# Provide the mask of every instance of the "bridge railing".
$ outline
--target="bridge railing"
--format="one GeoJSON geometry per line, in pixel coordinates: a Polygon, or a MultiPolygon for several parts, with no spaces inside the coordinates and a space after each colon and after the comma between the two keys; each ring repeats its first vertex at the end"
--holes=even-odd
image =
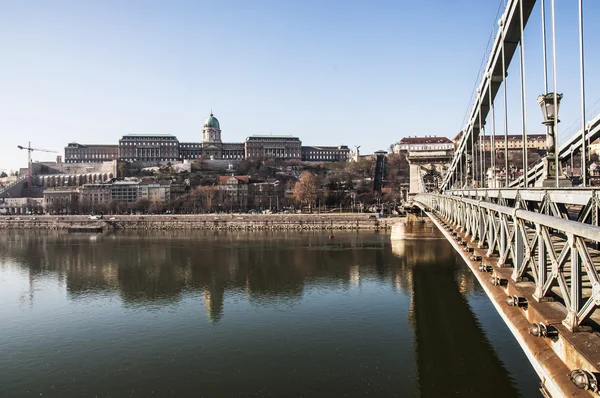
{"type": "Polygon", "coordinates": [[[559,297],[565,305],[567,314],[562,323],[571,330],[575,330],[585,322],[596,308],[600,306],[600,278],[593,260],[591,245],[600,243],[600,227],[526,210],[463,197],[438,194],[418,194],[415,200],[444,220],[454,226],[481,249],[487,248],[486,256],[498,255],[498,266],[512,267],[512,281],[521,281],[525,275],[532,275],[535,284],[534,299],[540,301],[559,297]],[[554,286],[558,286],[558,291],[553,291],[554,286]]]}
{"type": "MultiPolygon", "coordinates": [[[[572,155],[573,156],[580,154],[581,149],[586,145],[582,145],[581,130],[579,130],[574,134],[573,134],[561,144],[558,150],[559,159],[563,162],[570,160],[572,155]]],[[[600,115],[596,115],[591,121],[587,123],[586,130],[586,142],[593,142],[600,137],[600,115]]],[[[543,173],[543,158],[540,161],[527,170],[528,183],[534,185],[538,179],[542,177],[543,173]]],[[[510,182],[509,187],[518,187],[523,186],[524,177],[522,176],[510,182]]]]}

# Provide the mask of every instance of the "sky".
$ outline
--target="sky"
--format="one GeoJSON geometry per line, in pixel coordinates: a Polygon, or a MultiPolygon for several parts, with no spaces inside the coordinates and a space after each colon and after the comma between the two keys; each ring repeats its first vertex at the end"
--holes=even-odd
{"type": "MultiPolygon", "coordinates": [[[[489,40],[504,0],[357,1],[349,0],[256,1],[252,0],[188,1],[123,0],[83,1],[0,1],[0,170],[27,166],[27,154],[16,147],[31,142],[32,147],[53,150],[62,156],[67,143],[116,144],[123,134],[174,134],[182,141],[200,141],[203,122],[212,110],[221,123],[223,142],[241,142],[251,134],[297,135],[305,145],[361,145],[361,154],[387,148],[402,137],[430,135],[453,137],[463,128],[483,61],[489,52],[489,40]]],[[[557,91],[564,94],[559,132],[577,128],[580,106],[577,1],[556,0],[557,52],[557,91]]],[[[541,46],[541,17],[539,1],[525,30],[526,128],[529,133],[542,133],[541,114],[535,98],[544,91],[541,46]]],[[[584,0],[586,108],[600,111],[600,26],[593,21],[600,13],[600,1],[584,0]]],[[[511,133],[522,134],[518,57],[508,70],[508,128],[511,133]]],[[[33,152],[33,160],[55,160],[57,153],[33,152]]],[[[503,131],[502,117],[496,117],[495,131],[503,131]]],[[[503,112],[501,105],[496,106],[497,116],[503,112]]]]}

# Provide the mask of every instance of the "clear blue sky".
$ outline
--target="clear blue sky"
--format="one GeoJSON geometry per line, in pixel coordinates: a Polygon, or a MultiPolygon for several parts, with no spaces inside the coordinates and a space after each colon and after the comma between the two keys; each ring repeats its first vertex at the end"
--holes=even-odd
{"type": "MultiPolygon", "coordinates": [[[[0,170],[26,166],[26,153],[15,148],[30,141],[34,147],[52,149],[63,154],[66,143],[116,143],[121,135],[129,133],[170,133],[185,141],[201,141],[202,123],[212,109],[221,123],[223,141],[240,143],[250,134],[291,134],[299,136],[305,145],[362,145],[361,152],[385,149],[404,136],[434,134],[452,137],[462,128],[465,115],[500,1],[463,0],[329,1],[97,1],[0,1],[0,65],[0,170]]],[[[566,94],[561,119],[565,128],[579,116],[579,103],[576,1],[557,0],[559,47],[559,92],[566,94]]],[[[542,92],[539,35],[539,3],[526,32],[527,80],[529,133],[542,132],[541,115],[534,97],[542,92]]],[[[586,0],[588,106],[600,99],[600,80],[598,76],[600,29],[592,18],[600,14],[600,3],[586,0]]],[[[518,69],[516,63],[509,69],[511,132],[520,134],[520,106],[518,102],[518,69]]],[[[54,159],[54,154],[34,153],[34,160],[54,159]]]]}

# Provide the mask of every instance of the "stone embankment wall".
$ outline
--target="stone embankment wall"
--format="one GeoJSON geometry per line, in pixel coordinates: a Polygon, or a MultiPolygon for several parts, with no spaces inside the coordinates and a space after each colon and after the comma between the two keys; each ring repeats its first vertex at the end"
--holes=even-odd
{"type": "Polygon", "coordinates": [[[157,215],[135,216],[107,216],[101,220],[91,220],[86,216],[76,216],[0,217],[0,229],[69,229],[101,227],[104,231],[121,230],[191,230],[195,229],[214,230],[387,230],[401,218],[375,218],[368,214],[282,214],[264,215],[228,214],[222,215],[208,214],[206,215],[157,215]]]}

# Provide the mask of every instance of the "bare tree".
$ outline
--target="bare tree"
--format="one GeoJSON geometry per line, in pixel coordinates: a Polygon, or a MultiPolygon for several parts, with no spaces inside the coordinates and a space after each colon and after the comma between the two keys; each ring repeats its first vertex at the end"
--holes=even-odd
{"type": "Polygon", "coordinates": [[[160,199],[156,198],[151,201],[149,208],[152,213],[161,213],[164,209],[164,205],[162,201],[160,199]]]}
{"type": "Polygon", "coordinates": [[[216,187],[203,186],[199,186],[192,192],[191,197],[192,201],[197,204],[198,207],[203,209],[208,212],[215,210],[217,199],[217,191],[216,187]]]}
{"type": "Polygon", "coordinates": [[[312,211],[312,206],[315,202],[317,197],[318,183],[316,178],[311,172],[305,171],[300,175],[299,182],[296,183],[294,187],[294,197],[301,205],[305,205],[309,206],[309,211],[312,211]]]}
{"type": "Polygon", "coordinates": [[[140,211],[143,213],[147,213],[147,211],[150,205],[150,200],[144,197],[138,199],[133,203],[133,207],[136,211],[140,211]]]}

